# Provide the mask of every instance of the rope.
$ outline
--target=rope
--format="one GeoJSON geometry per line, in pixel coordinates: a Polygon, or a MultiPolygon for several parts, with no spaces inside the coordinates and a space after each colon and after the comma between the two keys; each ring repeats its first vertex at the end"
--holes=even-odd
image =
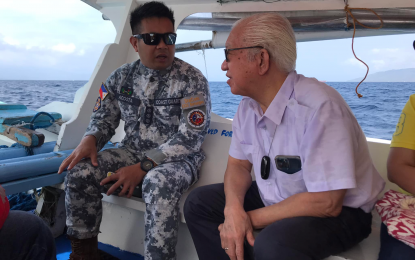
{"type": "Polygon", "coordinates": [[[206,60],[205,53],[205,49],[204,44],[201,44],[201,49],[203,54],[204,60],[205,70],[206,74],[206,78],[207,80],[209,79],[208,74],[206,60]]]}
{"type": "Polygon", "coordinates": [[[31,125],[29,126],[31,130],[35,130],[35,128],[34,124],[36,119],[41,115],[45,115],[51,118],[51,122],[50,126],[53,125],[54,121],[55,121],[53,117],[49,113],[45,112],[38,112],[31,120],[29,124],[31,125]]]}
{"type": "Polygon", "coordinates": [[[358,92],[358,88],[362,82],[366,79],[369,72],[369,66],[364,62],[356,56],[354,49],[354,41],[356,29],[356,23],[365,28],[370,29],[381,29],[383,26],[383,21],[381,17],[374,11],[370,9],[366,8],[350,8],[347,3],[345,1],[346,5],[344,9],[346,13],[346,26],[348,29],[350,25],[349,20],[349,15],[353,20],[353,26],[354,28],[352,40],[352,51],[356,59],[362,63],[367,67],[367,71],[365,76],[361,82],[357,85],[355,90],[356,94],[360,98],[364,96],[359,93],[358,92]],[[365,25],[361,23],[356,19],[352,13],[352,10],[360,10],[369,11],[376,15],[378,19],[379,19],[381,23],[379,27],[372,27],[365,25]]]}

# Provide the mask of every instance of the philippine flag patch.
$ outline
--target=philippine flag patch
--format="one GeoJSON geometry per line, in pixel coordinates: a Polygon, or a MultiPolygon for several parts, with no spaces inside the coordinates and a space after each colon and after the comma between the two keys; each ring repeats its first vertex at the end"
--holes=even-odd
{"type": "Polygon", "coordinates": [[[100,97],[102,102],[104,99],[105,99],[108,94],[108,92],[103,82],[102,84],[99,91],[100,97]]]}

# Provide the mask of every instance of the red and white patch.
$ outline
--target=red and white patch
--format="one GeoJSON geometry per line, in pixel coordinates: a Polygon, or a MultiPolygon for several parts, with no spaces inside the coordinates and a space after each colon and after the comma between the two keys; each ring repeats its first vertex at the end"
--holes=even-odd
{"type": "Polygon", "coordinates": [[[200,128],[204,126],[205,124],[206,119],[206,115],[202,110],[198,109],[193,109],[195,110],[192,110],[188,113],[187,120],[190,125],[196,128],[200,128]]]}
{"type": "Polygon", "coordinates": [[[387,226],[388,232],[391,236],[399,240],[413,248],[415,248],[415,216],[414,197],[407,195],[401,193],[393,190],[389,190],[389,191],[385,193],[383,198],[376,203],[375,207],[379,214],[381,218],[383,223],[387,226]]]}

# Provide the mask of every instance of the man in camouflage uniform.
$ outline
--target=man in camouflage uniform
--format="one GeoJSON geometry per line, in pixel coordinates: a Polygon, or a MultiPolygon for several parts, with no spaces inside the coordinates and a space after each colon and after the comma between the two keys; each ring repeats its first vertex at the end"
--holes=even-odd
{"type": "Polygon", "coordinates": [[[130,197],[138,184],[142,181],[142,196],[146,204],[145,221],[145,259],[175,259],[175,247],[177,242],[179,218],[179,201],[182,195],[198,178],[199,169],[206,156],[200,148],[209,128],[211,104],[207,81],[200,71],[181,60],[174,57],[174,46],[175,38],[173,12],[160,2],[149,2],[139,7],[131,13],[131,26],[133,34],[130,41],[135,50],[139,53],[140,60],[122,66],[112,73],[100,90],[100,95],[95,105],[93,114],[85,135],[81,142],[68,159],[63,162],[59,170],[60,173],[68,166],[69,171],[65,180],[67,224],[73,251],[69,259],[99,259],[97,240],[102,214],[101,193],[110,194],[117,190],[120,196],[130,197]],[[125,122],[125,136],[119,148],[106,150],[96,153],[111,139],[121,119],[125,122]],[[108,177],[107,172],[116,172],[108,177]]]}

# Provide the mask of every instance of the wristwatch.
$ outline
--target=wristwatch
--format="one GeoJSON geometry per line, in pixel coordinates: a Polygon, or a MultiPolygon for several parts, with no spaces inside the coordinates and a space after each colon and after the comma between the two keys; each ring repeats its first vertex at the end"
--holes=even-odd
{"type": "Polygon", "coordinates": [[[140,166],[143,171],[146,172],[150,171],[151,169],[155,167],[155,163],[151,160],[149,158],[145,157],[140,163],[140,166]]]}

